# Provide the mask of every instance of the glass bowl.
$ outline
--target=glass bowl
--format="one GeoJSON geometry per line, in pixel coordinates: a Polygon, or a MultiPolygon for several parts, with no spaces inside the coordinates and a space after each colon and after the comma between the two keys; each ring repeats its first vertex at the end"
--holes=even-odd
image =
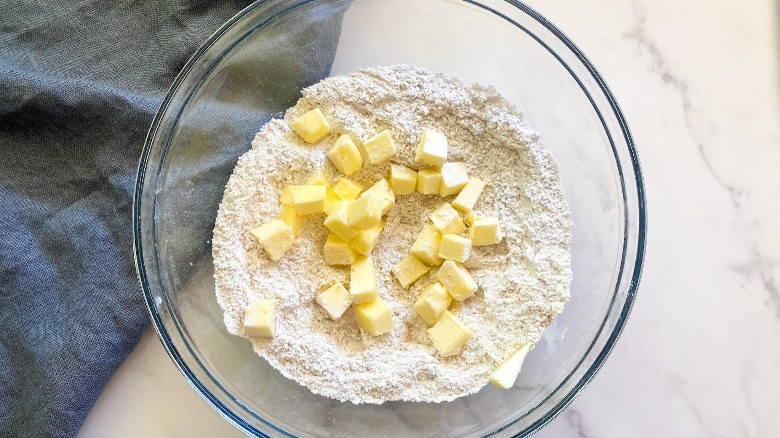
{"type": "Polygon", "coordinates": [[[604,81],[580,51],[559,30],[533,10],[517,1],[422,0],[277,0],[256,2],[225,24],[194,54],[176,79],[154,119],[140,161],[134,199],[134,248],[139,277],[154,326],[172,359],[197,392],[227,419],[249,434],[274,436],[442,436],[529,435],[545,425],[572,401],[602,365],[623,328],[636,295],[645,246],[645,199],[639,163],[626,122],[604,81]],[[281,375],[254,354],[248,340],[227,334],[215,296],[210,241],[219,203],[237,158],[249,148],[252,137],[271,115],[279,116],[298,99],[300,90],[329,73],[330,57],[316,66],[316,75],[286,67],[289,61],[313,56],[327,38],[338,43],[330,73],[337,74],[367,66],[410,63],[472,82],[491,84],[525,111],[527,123],[538,131],[559,162],[562,181],[574,222],[572,263],[574,276],[570,301],[526,360],[515,388],[504,391],[488,386],[476,394],[447,403],[390,402],[380,405],[343,403],[319,396],[281,375]]]}

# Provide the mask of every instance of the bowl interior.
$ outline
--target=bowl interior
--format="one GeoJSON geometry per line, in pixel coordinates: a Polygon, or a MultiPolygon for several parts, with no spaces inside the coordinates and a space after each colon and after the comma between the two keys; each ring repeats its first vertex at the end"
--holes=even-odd
{"type": "MultiPolygon", "coordinates": [[[[293,1],[282,0],[253,5],[222,28],[187,64],[155,119],[141,163],[135,204],[136,246],[139,273],[156,328],[170,354],[196,389],[231,421],[247,431],[272,435],[333,436],[465,436],[530,433],[547,422],[586,384],[610,350],[629,311],[639,275],[644,242],[644,216],[641,178],[632,143],[616,104],[592,67],[558,31],[523,5],[505,1],[415,0],[327,0],[293,1]],[[338,74],[366,66],[411,63],[470,82],[490,84],[525,111],[528,124],[538,132],[559,161],[562,181],[574,222],[572,299],[528,357],[515,387],[505,392],[488,386],[473,396],[442,404],[392,402],[379,406],[342,403],[316,395],[277,372],[254,354],[248,341],[227,334],[214,293],[210,239],[220,199],[237,158],[248,149],[255,132],[273,115],[279,115],[296,101],[302,88],[312,83],[311,74],[278,67],[291,57],[313,56],[328,40],[338,42],[331,73],[338,74]]],[[[315,67],[319,78],[328,74],[329,61],[315,67]]]]}

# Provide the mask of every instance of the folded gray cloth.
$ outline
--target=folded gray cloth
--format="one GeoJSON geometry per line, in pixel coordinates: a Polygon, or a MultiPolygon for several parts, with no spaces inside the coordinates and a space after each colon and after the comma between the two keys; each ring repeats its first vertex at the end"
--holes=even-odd
{"type": "MultiPolygon", "coordinates": [[[[6,3],[0,16],[0,178],[0,300],[0,436],[74,436],[109,377],[136,344],[148,320],[133,266],[130,205],[137,162],[149,124],[170,83],[197,46],[248,2],[118,0],[111,2],[43,2],[24,0],[6,3]]],[[[318,33],[315,45],[308,45],[314,56],[283,60],[271,67],[286,73],[277,76],[297,85],[315,82],[329,73],[339,33],[343,4],[329,16],[334,26],[312,26],[308,31],[318,33]]],[[[248,148],[251,137],[243,138],[237,148],[248,148]]],[[[300,34],[293,39],[310,40],[312,34],[300,34]]],[[[256,120],[268,119],[272,114],[258,114],[256,120]]]]}

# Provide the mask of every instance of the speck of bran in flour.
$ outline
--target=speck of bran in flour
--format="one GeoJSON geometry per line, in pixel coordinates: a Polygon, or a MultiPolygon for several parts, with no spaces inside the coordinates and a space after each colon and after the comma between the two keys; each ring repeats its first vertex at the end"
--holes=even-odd
{"type": "MultiPolygon", "coordinates": [[[[487,383],[489,374],[523,344],[536,342],[567,301],[572,276],[570,263],[571,220],[559,180],[557,162],[541,143],[538,135],[522,122],[522,113],[490,86],[472,85],[410,65],[398,65],[360,70],[326,79],[303,90],[303,97],[280,119],[271,120],[256,134],[251,149],[241,157],[227,185],[214,228],[213,251],[217,299],[224,312],[224,321],[229,333],[245,337],[241,323],[245,309],[253,300],[272,298],[277,308],[276,335],[271,339],[251,339],[255,352],[288,378],[293,379],[318,394],[353,403],[380,403],[393,400],[442,402],[475,393],[487,383]],[[454,303],[451,309],[476,333],[459,356],[439,358],[427,335],[427,324],[412,310],[415,299],[425,286],[435,281],[436,268],[405,291],[390,271],[406,254],[430,213],[445,200],[438,196],[400,195],[386,218],[386,226],[373,253],[377,270],[378,294],[393,311],[394,329],[388,334],[375,337],[361,331],[351,309],[335,322],[314,301],[316,294],[334,283],[349,280],[349,269],[325,265],[322,250],[327,234],[322,215],[307,218],[303,233],[280,261],[274,263],[248,238],[248,230],[279,215],[279,191],[287,184],[303,184],[315,171],[322,171],[334,182],[339,176],[324,154],[340,133],[348,133],[360,143],[385,128],[393,133],[398,151],[392,161],[414,168],[414,148],[424,128],[435,128],[447,136],[450,147],[448,161],[464,161],[471,176],[481,177],[488,185],[474,208],[477,214],[499,218],[504,236],[501,244],[475,248],[465,264],[479,285],[478,293],[461,303],[454,303]],[[304,144],[288,126],[294,118],[319,106],[331,124],[331,134],[315,145],[304,144]]],[[[367,187],[387,175],[389,162],[371,166],[364,157],[364,168],[349,178],[367,187]]]]}

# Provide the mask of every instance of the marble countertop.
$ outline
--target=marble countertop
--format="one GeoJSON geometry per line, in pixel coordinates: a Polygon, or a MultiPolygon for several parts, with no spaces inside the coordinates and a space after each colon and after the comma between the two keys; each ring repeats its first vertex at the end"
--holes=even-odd
{"type": "MultiPolygon", "coordinates": [[[[527,2],[566,32],[601,71],[621,105],[636,139],[645,177],[649,209],[649,245],[639,296],[625,331],[604,367],[572,405],[536,436],[543,437],[647,437],[670,436],[701,437],[780,437],[780,371],[780,225],[780,97],[778,5],[770,0],[737,1],[603,0],[576,2],[565,0],[535,0],[527,2]]],[[[82,437],[120,436],[244,436],[202,401],[179,374],[150,327],[137,348],[109,383],[81,430],[82,437]]]]}

